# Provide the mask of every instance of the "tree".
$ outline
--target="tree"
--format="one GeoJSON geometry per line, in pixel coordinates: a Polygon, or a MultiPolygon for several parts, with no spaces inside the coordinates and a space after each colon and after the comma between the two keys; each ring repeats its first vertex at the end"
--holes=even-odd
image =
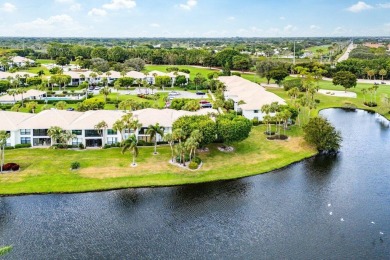
{"type": "Polygon", "coordinates": [[[155,85],[161,87],[164,91],[165,87],[171,84],[171,78],[168,76],[156,76],[155,79],[155,85]]]}
{"type": "Polygon", "coordinates": [[[10,136],[10,134],[5,131],[0,131],[0,173],[4,172],[3,171],[3,167],[5,160],[5,147],[7,144],[7,140],[10,136]]]}
{"type": "Polygon", "coordinates": [[[63,57],[58,57],[56,60],[56,64],[62,66],[62,67],[68,64],[69,64],[70,60],[66,57],[61,56],[63,57]]]}
{"type": "Polygon", "coordinates": [[[199,86],[203,84],[203,83],[207,81],[207,80],[201,73],[197,73],[193,81],[194,81],[196,88],[197,91],[198,87],[199,86]]]}
{"type": "Polygon", "coordinates": [[[123,130],[125,129],[125,125],[123,121],[124,120],[118,119],[119,120],[115,121],[112,127],[113,130],[120,133],[121,137],[121,140],[125,139],[123,137],[123,130]]]}
{"type": "Polygon", "coordinates": [[[64,101],[60,101],[56,103],[55,108],[59,110],[63,110],[67,107],[67,103],[64,101]]]}
{"type": "Polygon", "coordinates": [[[107,97],[111,92],[110,88],[107,86],[106,86],[101,89],[100,90],[100,94],[103,94],[104,96],[104,102],[107,102],[107,97]]]}
{"type": "Polygon", "coordinates": [[[217,135],[220,140],[225,143],[229,145],[234,142],[236,142],[244,140],[248,137],[252,127],[252,122],[246,118],[242,116],[237,116],[229,114],[219,115],[216,121],[217,131],[217,135]]]}
{"type": "Polygon", "coordinates": [[[281,82],[288,76],[289,76],[289,73],[284,69],[274,69],[269,72],[269,76],[275,81],[278,86],[280,86],[281,82]]]}
{"type": "Polygon", "coordinates": [[[138,142],[136,137],[133,133],[131,136],[122,143],[122,154],[123,154],[127,151],[131,152],[133,156],[133,160],[132,165],[133,167],[136,166],[135,158],[138,156],[139,151],[137,145],[138,142]]]}
{"type": "Polygon", "coordinates": [[[382,82],[384,80],[384,76],[388,75],[387,74],[387,70],[383,69],[382,68],[379,72],[379,74],[382,78],[382,82]]]}
{"type": "Polygon", "coordinates": [[[332,81],[334,85],[340,85],[344,87],[345,89],[345,93],[348,88],[355,87],[357,83],[357,77],[352,73],[348,71],[338,71],[334,76],[332,81]]]}
{"type": "Polygon", "coordinates": [[[164,141],[168,142],[169,145],[171,150],[172,156],[171,160],[172,160],[173,163],[174,161],[174,152],[173,148],[174,144],[174,139],[172,134],[170,133],[166,133],[163,138],[164,141]]]}
{"type": "Polygon", "coordinates": [[[252,62],[250,58],[251,57],[246,56],[234,56],[233,59],[233,68],[238,70],[243,71],[247,70],[252,66],[252,62]]]}
{"type": "Polygon", "coordinates": [[[108,127],[107,123],[103,120],[104,121],[101,121],[94,126],[94,129],[98,131],[99,135],[103,136],[104,130],[108,128],[108,127]]]}
{"type": "Polygon", "coordinates": [[[61,140],[63,144],[66,144],[71,140],[77,137],[76,135],[71,132],[73,131],[63,131],[60,137],[61,140]]]}
{"type": "Polygon", "coordinates": [[[125,63],[124,63],[126,67],[130,67],[135,69],[137,71],[142,71],[144,69],[145,65],[145,61],[143,59],[139,58],[133,58],[125,61],[125,63]]]}
{"type": "Polygon", "coordinates": [[[29,112],[34,113],[35,113],[35,110],[38,106],[38,102],[34,101],[29,101],[31,102],[27,102],[25,105],[29,112]]]}
{"type": "Polygon", "coordinates": [[[61,138],[63,131],[63,129],[57,126],[53,126],[49,128],[47,132],[48,136],[52,139],[52,143],[54,144],[58,144],[56,143],[61,142],[61,138]]]}
{"type": "Polygon", "coordinates": [[[367,92],[368,92],[366,88],[363,88],[361,91],[364,97],[364,103],[366,103],[366,96],[367,92]]]}
{"type": "Polygon", "coordinates": [[[261,61],[256,64],[256,73],[261,77],[265,77],[267,80],[267,84],[269,84],[271,77],[272,79],[270,72],[278,67],[278,64],[273,61],[269,60],[263,60],[265,61],[261,61]]]}
{"type": "Polygon", "coordinates": [[[342,140],[341,134],[331,125],[327,119],[320,117],[313,117],[315,118],[310,118],[309,122],[303,127],[304,133],[304,139],[309,143],[315,146],[318,151],[322,153],[336,153],[340,148],[342,140]]]}
{"type": "Polygon", "coordinates": [[[154,149],[154,154],[157,154],[157,135],[160,135],[162,138],[164,135],[164,127],[160,126],[159,123],[154,124],[156,125],[149,125],[147,130],[146,132],[150,137],[150,139],[153,139],[154,137],[154,144],[155,142],[154,149]]]}

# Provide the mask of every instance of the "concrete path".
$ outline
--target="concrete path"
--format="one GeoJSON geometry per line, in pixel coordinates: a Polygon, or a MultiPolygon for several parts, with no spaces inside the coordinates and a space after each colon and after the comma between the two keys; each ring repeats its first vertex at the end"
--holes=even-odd
{"type": "Polygon", "coordinates": [[[326,95],[340,97],[357,98],[357,94],[353,92],[349,92],[341,91],[330,90],[320,89],[318,92],[318,93],[326,95]]]}

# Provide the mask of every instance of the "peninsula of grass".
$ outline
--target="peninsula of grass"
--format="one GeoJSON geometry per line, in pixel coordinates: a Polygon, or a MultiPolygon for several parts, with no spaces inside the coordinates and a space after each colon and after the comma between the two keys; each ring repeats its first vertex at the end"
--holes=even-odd
{"type": "Polygon", "coordinates": [[[153,155],[153,147],[141,147],[137,161],[138,167],[131,167],[131,154],[122,155],[119,148],[88,150],[21,149],[6,151],[6,161],[20,164],[21,171],[5,173],[0,175],[0,195],[60,193],[68,193],[106,190],[135,187],[147,187],[180,185],[234,179],[263,173],[287,166],[293,163],[315,155],[316,151],[303,140],[301,129],[293,127],[287,134],[291,137],[286,141],[269,141],[264,134],[265,126],[258,126],[253,128],[249,138],[242,142],[233,145],[235,149],[232,153],[225,153],[218,150],[218,144],[209,145],[209,152],[197,153],[203,161],[202,169],[193,172],[173,165],[169,163],[171,152],[169,146],[158,147],[158,155],[153,155]],[[77,160],[81,166],[78,170],[70,170],[70,164],[77,160]]]}

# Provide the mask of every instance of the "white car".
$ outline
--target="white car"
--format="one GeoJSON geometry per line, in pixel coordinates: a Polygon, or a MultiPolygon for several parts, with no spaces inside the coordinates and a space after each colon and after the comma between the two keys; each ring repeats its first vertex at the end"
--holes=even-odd
{"type": "Polygon", "coordinates": [[[181,94],[175,91],[171,91],[168,95],[169,96],[177,96],[181,94]]]}

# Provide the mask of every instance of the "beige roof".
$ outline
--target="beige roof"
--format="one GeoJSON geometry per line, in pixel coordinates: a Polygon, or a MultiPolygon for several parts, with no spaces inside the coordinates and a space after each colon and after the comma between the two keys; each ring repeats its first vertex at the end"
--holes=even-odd
{"type": "Polygon", "coordinates": [[[150,77],[153,77],[155,73],[157,76],[169,76],[168,74],[160,71],[154,70],[148,73],[149,78],[150,77]]]}
{"type": "Polygon", "coordinates": [[[19,77],[24,78],[26,74],[27,75],[29,76],[27,77],[34,77],[38,75],[36,74],[35,74],[27,72],[14,72],[16,73],[2,72],[0,70],[0,78],[3,79],[8,79],[6,78],[10,77],[14,79],[16,78],[16,75],[19,75],[19,77]]]}
{"type": "Polygon", "coordinates": [[[26,93],[15,95],[15,97],[11,95],[6,95],[0,96],[0,103],[3,102],[8,102],[21,101],[23,96],[23,99],[39,98],[38,97],[43,95],[47,93],[46,92],[33,89],[31,89],[26,92],[26,93]]]}
{"type": "Polygon", "coordinates": [[[71,123],[84,114],[80,112],[61,110],[52,109],[50,110],[45,110],[33,116],[19,124],[19,129],[47,129],[51,127],[56,126],[60,127],[64,129],[70,129],[71,123]]]}
{"type": "Polygon", "coordinates": [[[226,88],[225,96],[232,99],[237,102],[241,101],[241,100],[245,102],[245,104],[240,105],[241,109],[246,110],[255,110],[260,109],[265,104],[270,104],[274,102],[278,102],[280,104],[285,104],[285,100],[270,92],[266,91],[266,89],[262,87],[257,84],[243,78],[236,76],[222,76],[218,78],[218,79],[225,84],[226,88]]]}
{"type": "Polygon", "coordinates": [[[75,120],[68,126],[67,125],[66,129],[94,129],[94,126],[101,122],[101,121],[105,121],[107,123],[108,127],[108,128],[112,128],[113,124],[125,114],[124,112],[115,110],[90,110],[92,111],[87,111],[85,112],[75,120]]]}
{"type": "Polygon", "coordinates": [[[177,75],[181,75],[187,77],[185,78],[190,78],[190,75],[186,73],[182,72],[175,72],[177,73],[173,72],[168,73],[166,74],[172,78],[176,78],[177,75]]]}
{"type": "Polygon", "coordinates": [[[34,114],[25,113],[17,112],[4,111],[0,111],[0,130],[10,131],[14,131],[20,129],[18,125],[22,122],[34,116],[34,114]]]}
{"type": "Polygon", "coordinates": [[[157,123],[164,127],[171,127],[174,121],[183,116],[188,115],[206,115],[210,113],[219,113],[214,109],[201,109],[197,111],[193,112],[180,110],[166,109],[161,110],[157,109],[150,108],[144,109],[132,112],[134,117],[138,119],[143,126],[153,125],[157,123]]]}
{"type": "Polygon", "coordinates": [[[116,71],[111,71],[113,70],[109,71],[110,73],[110,74],[108,77],[106,72],[104,75],[107,77],[116,79],[117,79],[122,77],[120,72],[116,71]]]}
{"type": "Polygon", "coordinates": [[[143,79],[147,76],[144,73],[136,71],[129,71],[131,72],[127,72],[126,76],[129,77],[131,77],[135,79],[143,79]]]}
{"type": "Polygon", "coordinates": [[[12,62],[15,63],[27,63],[25,62],[35,63],[35,61],[24,57],[18,56],[16,56],[12,58],[12,62]]]}

